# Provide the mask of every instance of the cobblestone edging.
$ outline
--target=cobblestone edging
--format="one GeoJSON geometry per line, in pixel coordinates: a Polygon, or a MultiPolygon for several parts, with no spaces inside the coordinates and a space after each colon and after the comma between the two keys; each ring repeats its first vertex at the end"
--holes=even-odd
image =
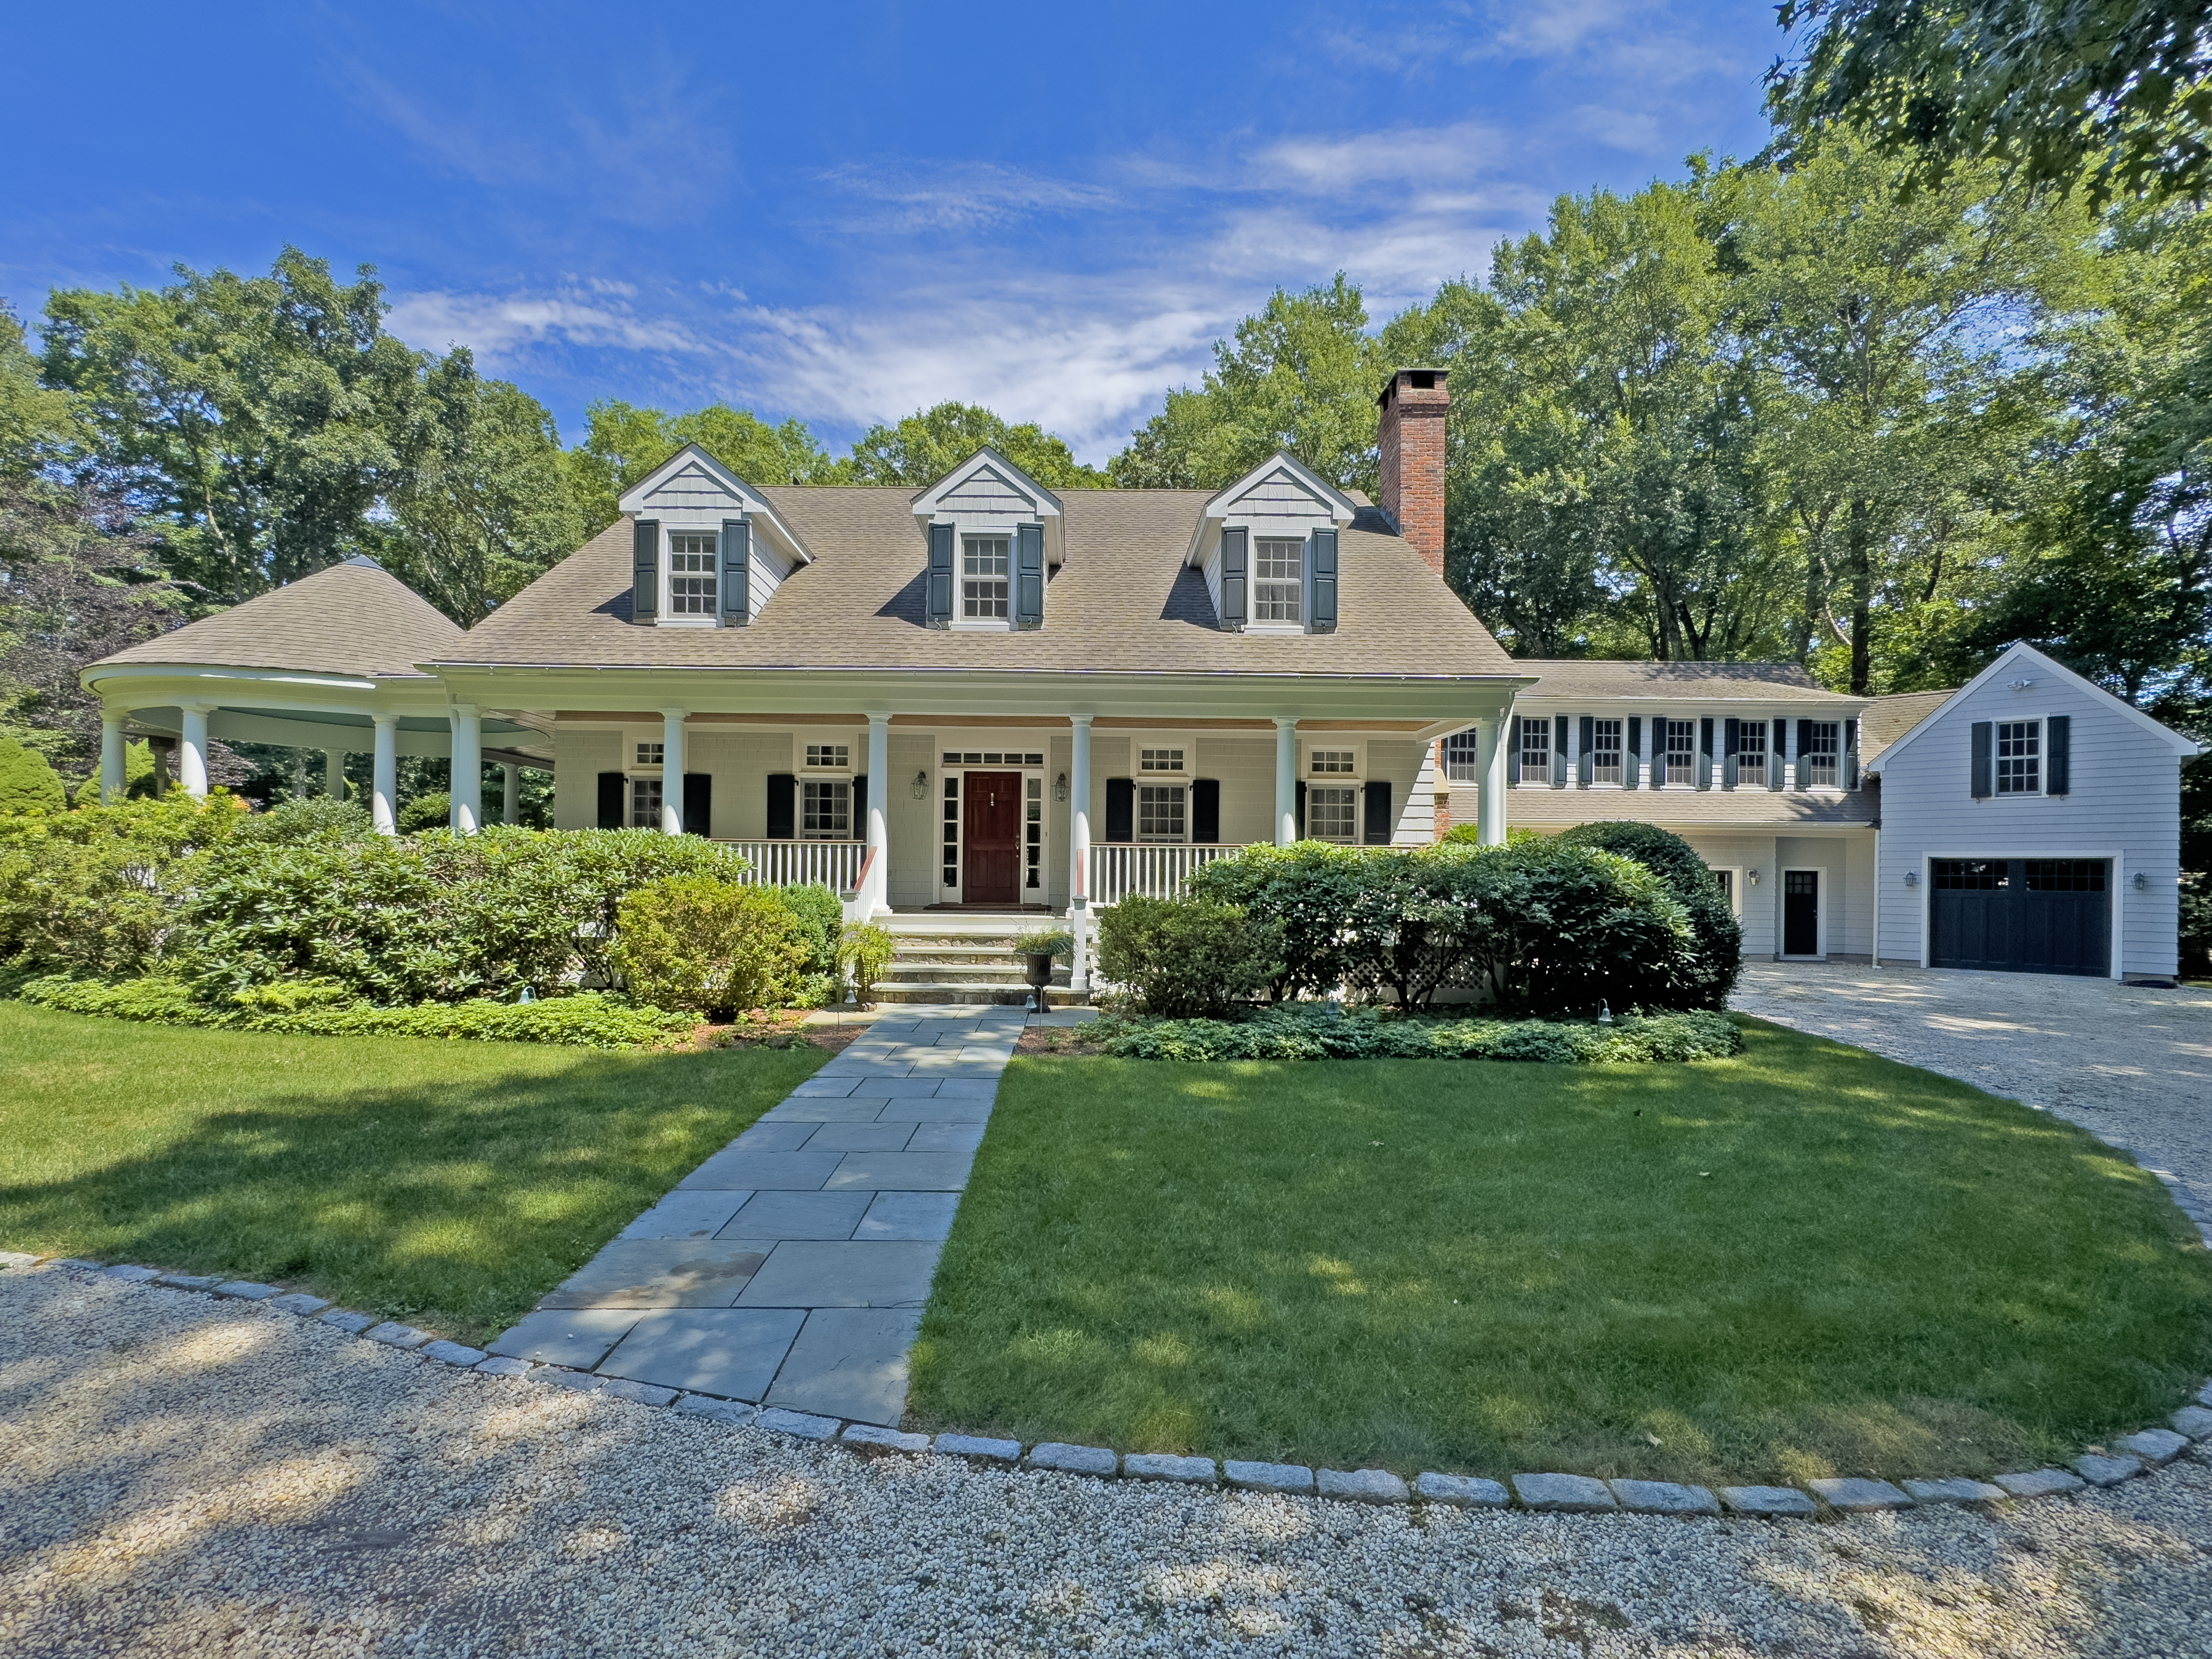
{"type": "Polygon", "coordinates": [[[1585,1514],[1621,1513],[1784,1519],[2008,1502],[2107,1487],[2152,1473],[2189,1451],[2212,1461],[2212,1379],[2162,1427],[2148,1427],[2083,1453],[2070,1467],[1999,1474],[1990,1482],[1963,1478],[1889,1481],[1857,1478],[1814,1480],[1801,1486],[1705,1486],[1551,1473],[1514,1474],[1507,1482],[1438,1472],[1424,1472],[1411,1483],[1384,1469],[1346,1471],[1293,1465],[1116,1450],[1054,1442],[1035,1444],[951,1432],[931,1437],[880,1425],[744,1402],[489,1353],[401,1323],[336,1307],[321,1298],[260,1283],[161,1272],[153,1267],[0,1251],[0,1270],[46,1265],[124,1283],[146,1284],[260,1304],[457,1369],[593,1394],[811,1441],[921,1455],[950,1456],[983,1465],[1205,1486],[1389,1505],[1425,1501],[1459,1507],[1585,1514]]]}

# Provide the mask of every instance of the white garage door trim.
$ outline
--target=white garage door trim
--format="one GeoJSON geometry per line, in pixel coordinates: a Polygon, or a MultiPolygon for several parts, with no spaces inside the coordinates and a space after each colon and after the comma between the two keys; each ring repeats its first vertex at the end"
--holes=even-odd
{"type": "Polygon", "coordinates": [[[2010,849],[1987,847],[1977,851],[1923,851],[1918,878],[1921,893],[1919,913],[1921,937],[1920,967],[1932,968],[1934,889],[1933,864],[1941,860],[2107,860],[2112,874],[2108,885],[2110,903],[2107,977],[2117,981],[2124,977],[2122,946],[2124,910],[2128,882],[2124,854],[2117,850],[2010,849]]]}

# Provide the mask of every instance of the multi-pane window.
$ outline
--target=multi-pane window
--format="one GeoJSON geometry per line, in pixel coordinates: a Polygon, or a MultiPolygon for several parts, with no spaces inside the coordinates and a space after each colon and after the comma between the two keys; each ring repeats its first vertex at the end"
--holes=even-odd
{"type": "Polygon", "coordinates": [[[961,823],[961,781],[958,775],[947,775],[943,780],[943,795],[941,845],[941,882],[945,889],[957,889],[959,884],[959,860],[961,823]]]}
{"type": "Polygon", "coordinates": [[[805,765],[808,769],[849,770],[850,747],[846,744],[809,744],[805,746],[805,765]]]}
{"type": "Polygon", "coordinates": [[[1026,780],[1024,793],[1024,827],[1025,887],[1031,890],[1041,890],[1043,842],[1043,784],[1041,777],[1026,780]]]}
{"type": "Polygon", "coordinates": [[[1181,842],[1186,838],[1185,790],[1180,786],[1143,784],[1137,787],[1138,839],[1141,842],[1181,842]]]}
{"type": "Polygon", "coordinates": [[[1996,788],[1998,794],[2033,794],[2040,792],[2040,720],[1999,722],[1996,725],[1996,788]]]}
{"type": "Polygon", "coordinates": [[[1306,834],[1310,839],[1350,844],[1357,840],[1358,791],[1353,788],[1336,787],[1311,787],[1308,792],[1306,834]]]}
{"type": "Polygon", "coordinates": [[[1768,761],[1768,729],[1765,720],[1746,720],[1740,723],[1736,753],[1737,781],[1741,784],[1756,786],[1766,784],[1768,761]]]}
{"type": "Polygon", "coordinates": [[[1523,719],[1520,730],[1520,759],[1522,780],[1525,782],[1550,782],[1552,760],[1553,720],[1546,719],[1523,719]]]}
{"type": "Polygon", "coordinates": [[[1711,868],[1708,872],[1713,878],[1724,899],[1728,901],[1733,912],[1735,905],[1734,873],[1733,869],[1711,868]]]}
{"type": "Polygon", "coordinates": [[[1004,537],[969,537],[963,539],[962,590],[963,617],[974,619],[1006,618],[1008,614],[1011,539],[1004,537]]]}
{"type": "Polygon", "coordinates": [[[1593,783],[1619,785],[1623,781],[1623,750],[1624,721],[1620,719],[1599,718],[1591,721],[1589,779],[1593,783]]]}
{"type": "Polygon", "coordinates": [[[946,767],[971,766],[1041,766],[1045,763],[1042,752],[994,751],[941,751],[941,763],[946,767]]]}
{"type": "Polygon", "coordinates": [[[1837,722],[1810,722],[1807,724],[1805,740],[1799,758],[1799,787],[1838,787],[1840,783],[1841,727],[1837,722]]]}
{"type": "Polygon", "coordinates": [[[2102,860],[2033,860],[2025,861],[2025,886],[2030,892],[2101,892],[2106,890],[2106,863],[2102,860]]]}
{"type": "Polygon", "coordinates": [[[1139,771],[1145,773],[1182,774],[1185,769],[1185,750],[1180,748],[1142,748],[1139,751],[1139,771]]]}
{"type": "Polygon", "coordinates": [[[664,765],[665,747],[661,742],[641,742],[635,744],[635,766],[639,769],[659,769],[664,765]]]}
{"type": "Polygon", "coordinates": [[[664,797],[662,781],[658,778],[637,778],[630,781],[630,828],[659,830],[664,797]]]}
{"type": "Polygon", "coordinates": [[[717,538],[713,532],[672,532],[670,538],[670,614],[712,616],[715,613],[717,538]]]}
{"type": "Polygon", "coordinates": [[[1316,750],[1310,752],[1310,773],[1315,775],[1352,775],[1357,773],[1357,752],[1350,750],[1316,750]]]}
{"type": "Polygon", "coordinates": [[[1444,755],[1447,781],[1454,783],[1480,783],[1480,752],[1479,732],[1470,730],[1452,734],[1445,739],[1444,755]]]}
{"type": "Polygon", "coordinates": [[[807,779],[801,781],[801,837],[805,839],[851,839],[851,784],[844,780],[807,779]]]}
{"type": "Polygon", "coordinates": [[[1255,542],[1252,617],[1255,622],[1298,623],[1302,621],[1304,543],[1294,539],[1257,538],[1255,542]]]}
{"type": "Polygon", "coordinates": [[[1654,723],[1662,728],[1664,781],[1673,783],[1694,783],[1696,779],[1696,724],[1691,720],[1662,720],[1654,723]]]}
{"type": "Polygon", "coordinates": [[[2004,860],[1938,860],[1933,861],[1932,878],[1935,888],[1946,890],[1996,890],[2008,886],[2008,866],[2004,860]]]}

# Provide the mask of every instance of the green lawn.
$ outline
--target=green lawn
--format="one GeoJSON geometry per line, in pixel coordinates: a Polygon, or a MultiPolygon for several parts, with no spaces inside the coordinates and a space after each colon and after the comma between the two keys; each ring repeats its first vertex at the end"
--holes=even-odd
{"type": "Polygon", "coordinates": [[[1747,1052],[1726,1062],[1596,1067],[1409,1060],[1196,1066],[1056,1057],[1018,1058],[1008,1072],[914,1353],[914,1413],[931,1425],[1110,1445],[1328,1464],[1489,1472],[1553,1469],[1704,1480],[1993,1471],[2073,1455],[2086,1440],[2161,1420],[2212,1368],[2212,1261],[2154,1178],[2061,1121],[1858,1050],[1750,1022],[1747,1052]]]}
{"type": "Polygon", "coordinates": [[[453,1335],[481,1336],[503,1328],[696,1165],[774,1104],[828,1057],[816,1048],[627,1054],[517,1044],[377,1038],[286,1037],[139,1024],[0,1005],[0,1249],[58,1252],[296,1284],[356,1308],[411,1319],[453,1335]]]}

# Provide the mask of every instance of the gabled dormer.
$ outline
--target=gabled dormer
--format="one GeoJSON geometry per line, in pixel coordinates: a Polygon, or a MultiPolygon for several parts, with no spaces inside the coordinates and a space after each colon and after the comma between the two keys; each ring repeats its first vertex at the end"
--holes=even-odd
{"type": "Polygon", "coordinates": [[[927,563],[925,614],[928,627],[958,630],[1002,631],[1042,628],[1049,571],[1062,563],[1061,504],[1055,495],[996,451],[986,447],[914,498],[912,512],[925,537],[927,563]]]}
{"type": "Polygon", "coordinates": [[[696,444],[689,444],[619,498],[619,509],[633,521],[632,621],[641,625],[708,627],[745,625],[757,616],[793,568],[811,562],[811,555],[761,494],[696,444]]]}
{"type": "Polygon", "coordinates": [[[1333,633],[1337,624],[1340,533],[1352,524],[1357,510],[1349,497],[1296,459],[1281,452],[1213,496],[1206,505],[1186,557],[1188,563],[1204,571],[1219,627],[1225,631],[1275,634],[1333,633]]]}

